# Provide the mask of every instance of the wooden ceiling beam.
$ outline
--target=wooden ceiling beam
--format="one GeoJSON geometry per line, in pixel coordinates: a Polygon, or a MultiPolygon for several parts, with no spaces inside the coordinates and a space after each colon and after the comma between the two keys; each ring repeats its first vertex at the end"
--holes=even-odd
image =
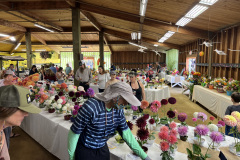
{"type": "MultiPolygon", "coordinates": [[[[41,17],[31,13],[27,11],[17,11],[21,14],[23,14],[23,15],[35,20],[51,27],[57,30],[62,32],[63,30],[63,28],[57,25],[50,22],[46,22],[46,19],[45,19],[41,17]]],[[[33,21],[32,23],[34,23],[33,21]]]]}
{"type": "MultiPolygon", "coordinates": [[[[9,10],[19,11],[20,10],[44,10],[69,9],[69,5],[68,3],[64,3],[61,1],[32,1],[26,2],[28,1],[22,1],[24,2],[16,1],[18,2],[3,3],[4,5],[9,7],[9,10]]],[[[170,22],[166,22],[159,20],[154,19],[147,17],[145,17],[144,24],[145,25],[170,31],[178,32],[178,33],[190,35],[194,37],[208,39],[208,32],[211,36],[214,33],[208,31],[189,27],[179,27],[174,24],[170,25],[170,22]]],[[[113,9],[87,3],[83,2],[77,2],[80,3],[80,9],[86,11],[95,13],[123,20],[136,23],[140,23],[140,16],[138,15],[113,9]]]]}
{"type": "Polygon", "coordinates": [[[95,18],[89,13],[85,11],[81,11],[80,13],[84,16],[86,20],[87,20],[99,31],[103,30],[102,29],[101,25],[97,22],[95,18]]]}
{"type": "Polygon", "coordinates": [[[76,2],[75,0],[65,0],[70,6],[74,8],[76,5],[75,6],[76,2]]]}
{"type": "MultiPolygon", "coordinates": [[[[80,9],[83,10],[99,14],[115,18],[120,19],[131,22],[140,23],[140,16],[138,15],[133,14],[117,10],[104,7],[86,3],[82,2],[80,2],[80,9]]],[[[164,21],[152,19],[147,17],[145,17],[144,21],[144,25],[151,26],[151,27],[160,28],[166,30],[177,32],[183,34],[191,35],[191,36],[208,39],[208,31],[203,30],[189,27],[179,27],[174,24],[171,25],[163,22],[164,21]]]]}
{"type": "Polygon", "coordinates": [[[0,19],[0,25],[12,28],[13,29],[19,31],[26,32],[26,28],[22,26],[12,22],[10,22],[6,20],[0,19]]]}
{"type": "Polygon", "coordinates": [[[47,45],[46,41],[39,36],[35,34],[33,34],[31,35],[44,45],[47,46],[47,45]]]}
{"type": "MultiPolygon", "coordinates": [[[[44,43],[49,46],[50,45],[72,45],[72,41],[45,41],[44,43]]],[[[126,41],[110,41],[109,40],[108,45],[124,45],[129,43],[126,41]]],[[[99,41],[81,41],[81,45],[99,45],[99,41]]],[[[32,42],[32,45],[46,45],[42,43],[44,42],[32,42]]],[[[22,42],[21,45],[26,45],[26,42],[22,42]]]]}
{"type": "Polygon", "coordinates": [[[17,40],[15,44],[14,46],[13,44],[13,46],[10,50],[9,54],[11,55],[15,49],[16,46],[20,43],[21,43],[22,39],[23,41],[24,34],[20,35],[20,36],[17,40]]]}
{"type": "MultiPolygon", "coordinates": [[[[41,33],[41,32],[54,34],[55,33],[59,33],[57,32],[49,32],[45,30],[43,30],[39,28],[29,28],[29,31],[33,33],[41,33]]],[[[81,27],[81,32],[98,32],[98,30],[94,27],[81,27]]],[[[63,27],[63,31],[60,33],[69,33],[67,32],[72,33],[72,27],[63,27]]]]}
{"type": "MultiPolygon", "coordinates": [[[[129,34],[113,30],[110,29],[106,29],[105,27],[104,32],[104,33],[112,35],[112,36],[120,38],[130,42],[132,42],[132,40],[130,38],[129,34]]],[[[181,46],[169,43],[160,43],[156,42],[156,40],[151,39],[142,37],[141,40],[142,38],[142,42],[144,42],[152,44],[158,44],[159,46],[171,48],[179,49],[180,47],[181,46]]]]}
{"type": "Polygon", "coordinates": [[[11,11],[32,10],[48,10],[65,9],[70,9],[69,4],[65,3],[62,1],[17,1],[13,2],[2,2],[1,1],[0,6],[6,7],[4,8],[8,7],[8,10],[11,11]]]}

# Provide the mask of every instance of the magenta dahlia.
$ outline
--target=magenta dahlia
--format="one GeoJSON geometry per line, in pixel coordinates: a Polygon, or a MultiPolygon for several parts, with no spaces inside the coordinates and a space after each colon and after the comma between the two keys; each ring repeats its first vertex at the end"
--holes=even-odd
{"type": "Polygon", "coordinates": [[[219,143],[223,141],[224,139],[223,135],[219,132],[215,131],[213,131],[212,133],[211,131],[210,138],[211,138],[213,142],[219,143]]]}
{"type": "Polygon", "coordinates": [[[209,130],[209,129],[206,125],[198,124],[200,125],[196,126],[195,131],[198,135],[202,136],[206,136],[208,134],[209,130]]]}

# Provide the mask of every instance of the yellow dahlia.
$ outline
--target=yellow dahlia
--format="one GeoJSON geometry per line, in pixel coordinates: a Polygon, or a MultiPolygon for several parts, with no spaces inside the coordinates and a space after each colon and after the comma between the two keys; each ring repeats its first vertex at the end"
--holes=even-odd
{"type": "Polygon", "coordinates": [[[233,116],[229,115],[225,115],[224,117],[224,121],[226,125],[233,127],[235,127],[237,125],[237,121],[233,116]]]}
{"type": "Polygon", "coordinates": [[[237,111],[232,112],[231,115],[238,121],[236,122],[240,122],[240,113],[237,111]]]}

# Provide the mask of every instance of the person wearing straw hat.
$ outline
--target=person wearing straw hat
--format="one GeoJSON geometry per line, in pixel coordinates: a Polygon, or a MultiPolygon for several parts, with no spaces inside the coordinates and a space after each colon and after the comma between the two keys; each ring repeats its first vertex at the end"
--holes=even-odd
{"type": "Polygon", "coordinates": [[[148,160],[150,159],[145,152],[141,148],[131,132],[126,122],[123,109],[125,105],[129,103],[135,106],[140,106],[141,102],[133,95],[131,87],[127,83],[119,82],[111,85],[102,93],[97,94],[92,98],[85,102],[79,110],[75,121],[71,127],[68,136],[68,149],[70,160],[110,160],[110,155],[109,150],[107,144],[108,139],[114,136],[115,129],[117,130],[128,145],[137,155],[143,159],[148,160]]]}
{"type": "Polygon", "coordinates": [[[0,87],[0,159],[9,160],[10,160],[10,158],[8,150],[4,132],[3,131],[4,128],[12,126],[20,126],[22,121],[26,115],[27,117],[29,112],[30,113],[40,113],[41,111],[42,110],[31,104],[31,103],[29,91],[25,88],[18,86],[13,85],[9,85],[7,86],[0,87]]]}

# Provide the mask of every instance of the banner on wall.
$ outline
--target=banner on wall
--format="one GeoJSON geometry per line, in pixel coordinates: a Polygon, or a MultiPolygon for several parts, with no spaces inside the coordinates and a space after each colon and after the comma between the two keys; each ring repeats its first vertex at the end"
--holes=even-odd
{"type": "Polygon", "coordinates": [[[86,67],[91,68],[89,69],[93,69],[95,65],[94,61],[94,57],[84,57],[83,59],[85,63],[86,67]]]}

